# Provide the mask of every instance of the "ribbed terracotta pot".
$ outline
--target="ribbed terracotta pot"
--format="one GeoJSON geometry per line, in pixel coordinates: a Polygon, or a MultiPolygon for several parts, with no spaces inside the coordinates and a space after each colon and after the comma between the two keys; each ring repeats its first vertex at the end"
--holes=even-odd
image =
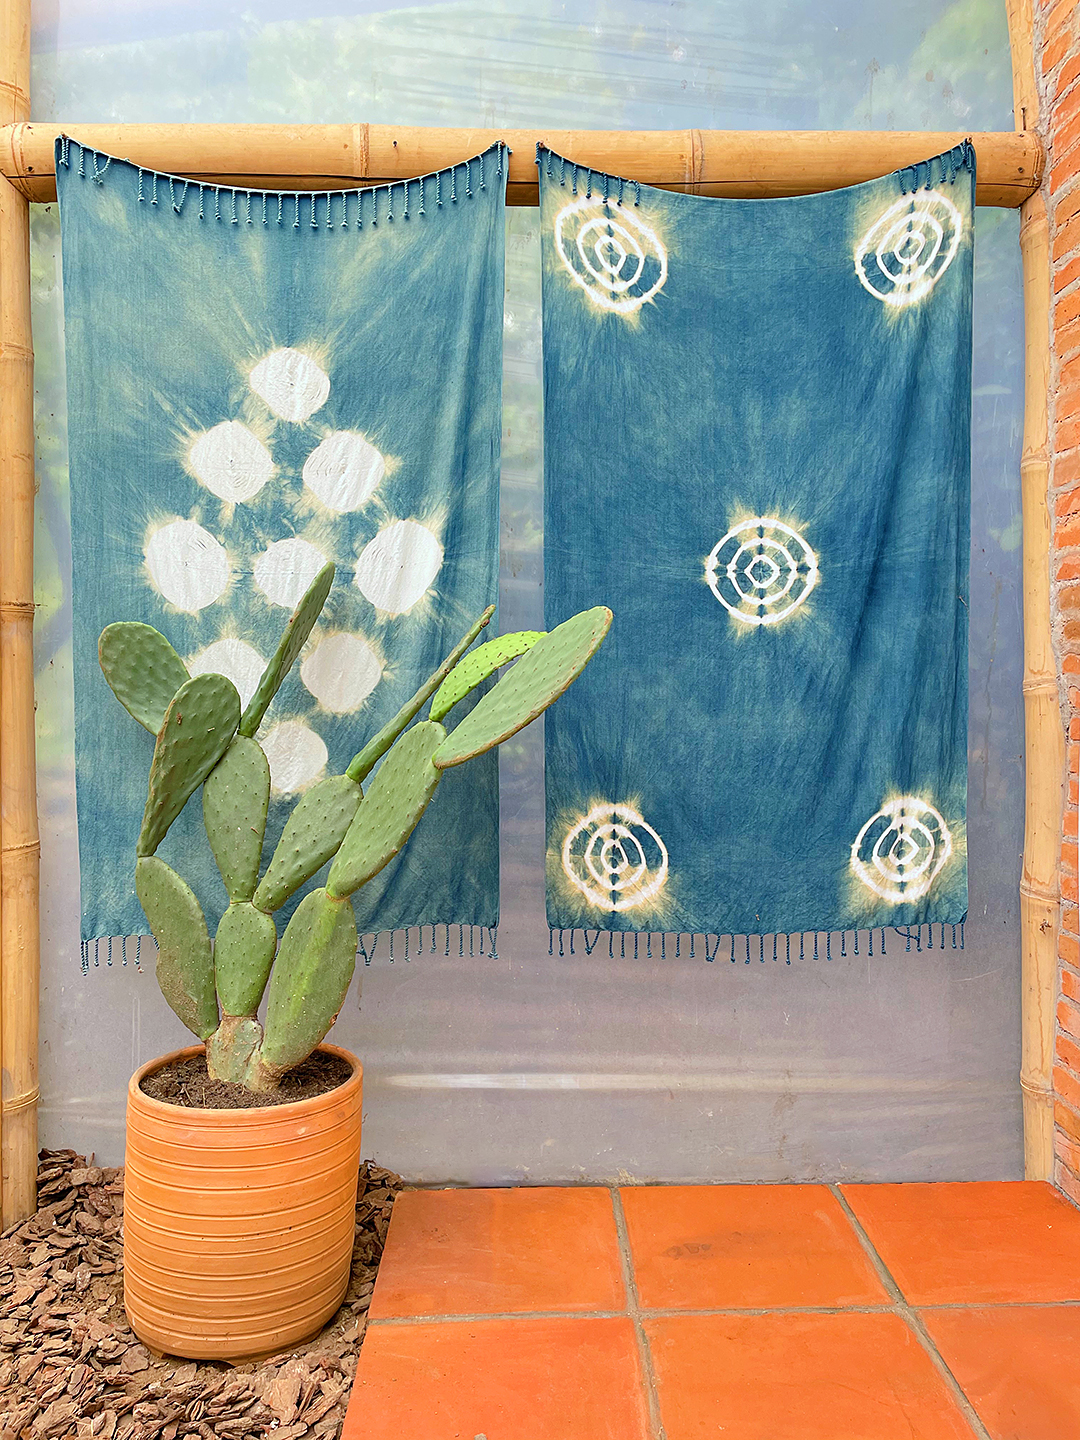
{"type": "Polygon", "coordinates": [[[233,1110],[188,1109],[154,1100],[140,1090],[142,1078],[170,1062],[203,1053],[199,1045],[153,1060],[133,1075],[128,1092],[124,1232],[125,1306],[134,1332],[152,1350],[195,1359],[238,1359],[271,1353],[310,1337],[336,1312],[348,1286],[354,1229],[361,1132],[362,1067],[353,1055],[333,1045],[319,1049],[349,1061],[354,1071],[345,1084],[323,1095],[279,1106],[233,1110]]]}

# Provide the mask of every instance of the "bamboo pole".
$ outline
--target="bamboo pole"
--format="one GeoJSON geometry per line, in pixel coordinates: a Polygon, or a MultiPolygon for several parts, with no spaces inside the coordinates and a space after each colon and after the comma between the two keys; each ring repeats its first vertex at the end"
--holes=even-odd
{"type": "MultiPolygon", "coordinates": [[[[1053,1068],[1059,910],[1059,867],[1065,767],[1065,741],[1051,628],[1051,521],[1049,499],[1050,262],[1048,221],[1044,197],[1036,192],[1022,205],[1020,238],[1025,306],[1025,401],[1021,473],[1022,477],[1025,752],[1025,836],[1020,898],[1022,971],[1022,1079],[1025,1173],[1028,1179],[1052,1180],[1054,1164],[1053,1068]]],[[[1036,84],[1031,0],[1008,0],[1016,128],[1034,128],[1040,116],[1036,84]]]]}
{"type": "MultiPolygon", "coordinates": [[[[0,129],[0,170],[29,200],[55,200],[54,141],[63,130],[90,146],[153,169],[209,183],[284,190],[331,189],[403,179],[440,169],[479,153],[501,138],[511,147],[507,201],[514,206],[539,203],[534,151],[538,140],[583,165],[662,188],[714,196],[762,198],[828,190],[865,181],[946,150],[964,139],[964,132],[577,131],[413,128],[381,125],[149,125],[15,124],[0,129]]],[[[1043,152],[1034,134],[988,132],[972,135],[978,158],[977,195],[978,204],[1017,207],[1039,187],[1043,152]]]]}
{"type": "MultiPolygon", "coordinates": [[[[34,491],[33,360],[30,326],[29,206],[26,198],[0,179],[0,1193],[4,1228],[26,1217],[36,1209],[37,1138],[38,922],[38,850],[33,655],[33,555],[34,491]]],[[[30,0],[0,0],[0,113],[11,122],[23,122],[29,114],[30,0]]]]}
{"type": "Polygon", "coordinates": [[[33,422],[33,356],[30,331],[29,204],[8,182],[0,180],[0,467],[0,954],[3,960],[1,1039],[3,1062],[2,1162],[4,1227],[26,1217],[36,1209],[39,913],[38,898],[39,854],[37,818],[33,646],[34,427],[33,422]]]}

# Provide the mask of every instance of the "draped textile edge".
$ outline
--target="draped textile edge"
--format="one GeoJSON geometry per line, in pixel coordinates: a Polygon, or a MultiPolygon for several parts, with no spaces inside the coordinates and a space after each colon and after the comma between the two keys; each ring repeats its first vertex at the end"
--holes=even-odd
{"type": "MultiPolygon", "coordinates": [[[[191,190],[197,193],[200,219],[218,220],[230,224],[284,224],[312,228],[350,228],[349,197],[357,200],[352,226],[363,229],[366,196],[372,197],[368,223],[408,221],[412,214],[424,216],[427,208],[472,198],[474,180],[478,189],[487,189],[486,160],[495,158],[494,179],[503,185],[512,148],[500,139],[480,152],[435,171],[388,182],[329,190],[280,190],[214,184],[142,166],[131,160],[83,144],[78,138],[61,131],[54,144],[55,166],[69,167],[76,151],[79,175],[101,184],[111,164],[118,161],[138,171],[139,199],[156,206],[166,200],[179,215],[191,190]],[[333,200],[342,201],[337,227],[333,222],[333,200]],[[205,214],[206,196],[213,196],[214,213],[205,214]],[[404,200],[395,218],[394,195],[404,200]],[[383,214],[379,214],[379,195],[387,197],[383,214]],[[253,201],[261,202],[261,213],[252,214],[253,201]],[[320,220],[319,201],[325,201],[325,215],[320,220]],[[227,210],[220,209],[223,195],[229,197],[227,210]],[[243,213],[238,213],[237,204],[246,201],[243,213]],[[268,209],[268,202],[276,202],[276,212],[268,209]]],[[[356,956],[370,967],[382,939],[386,936],[389,961],[411,959],[411,953],[429,953],[487,955],[497,959],[498,918],[494,925],[431,924],[360,933],[356,956]],[[415,931],[418,939],[410,946],[410,936],[415,931]],[[430,943],[424,941],[424,932],[430,932],[430,943]]],[[[142,974],[143,942],[151,947],[151,957],[156,958],[156,942],[149,930],[125,935],[80,938],[80,970],[85,977],[91,968],[133,965],[142,974]]]]}
{"type": "MultiPolygon", "coordinates": [[[[668,950],[679,959],[685,947],[694,959],[699,953],[709,963],[719,958],[746,963],[770,960],[791,964],[794,951],[800,961],[806,958],[832,960],[834,947],[838,956],[864,953],[873,957],[875,932],[880,953],[887,954],[886,935],[891,929],[906,949],[965,949],[965,931],[968,909],[954,921],[936,921],[898,926],[850,927],[842,930],[701,932],[549,926],[549,955],[576,955],[575,944],[590,956],[605,935],[610,958],[668,957],[668,950]],[[867,937],[861,951],[860,935],[867,937]]],[[[610,174],[578,162],[537,141],[535,163],[548,180],[563,187],[568,183],[576,197],[584,184],[584,199],[593,198],[640,205],[642,191],[658,188],[644,182],[610,174]]],[[[973,188],[977,159],[972,137],[968,137],[947,151],[840,189],[855,192],[895,176],[903,197],[931,189],[936,182],[953,184],[960,170],[971,171],[973,188]]],[[[836,193],[822,190],[788,198],[795,200],[836,193]]],[[[699,197],[704,202],[723,205],[730,197],[699,197]]],[[[967,862],[965,826],[964,862],[967,862]]]]}

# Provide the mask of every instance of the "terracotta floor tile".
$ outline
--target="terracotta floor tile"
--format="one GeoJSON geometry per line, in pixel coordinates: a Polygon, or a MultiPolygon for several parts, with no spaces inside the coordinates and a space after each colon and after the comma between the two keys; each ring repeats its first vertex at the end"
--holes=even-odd
{"type": "Polygon", "coordinates": [[[927,1329],[994,1440],[1061,1440],[1080,1435],[1080,1379],[1075,1360],[1080,1351],[1080,1308],[1027,1306],[996,1309],[927,1310],[921,1313],[927,1329]]]}
{"type": "Polygon", "coordinates": [[[573,1312],[626,1309],[612,1199],[607,1190],[593,1187],[569,1188],[471,1189],[404,1192],[396,1201],[370,1311],[372,1318],[435,1315],[501,1314],[556,1310],[573,1312]]]}
{"type": "Polygon", "coordinates": [[[341,1439],[349,1440],[471,1440],[482,1435],[489,1440],[647,1440],[648,1430],[637,1345],[631,1320],[619,1317],[595,1319],[513,1320],[374,1325],[368,1328],[341,1439]]]}
{"type": "Polygon", "coordinates": [[[646,1321],[667,1440],[972,1440],[972,1430],[925,1350],[900,1317],[890,1313],[852,1314],[658,1317],[646,1321]]]}
{"type": "Polygon", "coordinates": [[[631,1187],[621,1190],[641,1305],[655,1309],[764,1308],[790,1306],[888,1304],[888,1298],[838,1201],[824,1185],[762,1185],[631,1187]]]}
{"type": "Polygon", "coordinates": [[[1040,1182],[971,1182],[967,1183],[845,1185],[842,1192],[907,1299],[915,1304],[1080,1301],[1080,1214],[1047,1184],[1040,1182]]]}

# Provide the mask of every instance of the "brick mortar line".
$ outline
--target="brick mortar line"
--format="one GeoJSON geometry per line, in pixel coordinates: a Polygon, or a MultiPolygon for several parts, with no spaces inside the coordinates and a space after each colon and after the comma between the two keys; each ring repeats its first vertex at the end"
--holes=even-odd
{"type": "Polygon", "coordinates": [[[633,1323],[639,1355],[649,1426],[654,1440],[666,1440],[666,1433],[661,1416],[658,1389],[650,1344],[644,1328],[625,1215],[620,1192],[616,1186],[609,1189],[613,1209],[620,1262],[626,1297],[626,1311],[633,1323]]]}
{"type": "Polygon", "coordinates": [[[895,1312],[905,1320],[935,1366],[975,1435],[981,1440],[992,1440],[991,1436],[962,1388],[945,1361],[917,1312],[908,1303],[895,1280],[837,1184],[832,1184],[829,1188],[844,1212],[860,1243],[883,1285],[893,1300],[895,1312]]]}

